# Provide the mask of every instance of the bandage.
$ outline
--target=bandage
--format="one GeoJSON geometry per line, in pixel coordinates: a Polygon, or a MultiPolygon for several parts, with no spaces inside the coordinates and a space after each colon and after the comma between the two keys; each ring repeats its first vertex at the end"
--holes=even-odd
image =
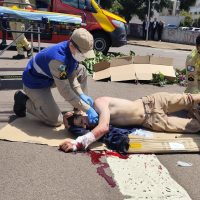
{"type": "Polygon", "coordinates": [[[88,146],[92,143],[96,141],[94,134],[91,132],[88,133],[82,136],[79,136],[74,142],[73,147],[73,151],[76,151],[82,149],[87,149],[88,146]]]}

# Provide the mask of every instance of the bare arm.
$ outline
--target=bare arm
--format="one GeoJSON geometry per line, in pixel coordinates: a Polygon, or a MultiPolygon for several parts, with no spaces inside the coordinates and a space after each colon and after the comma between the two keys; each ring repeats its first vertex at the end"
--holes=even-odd
{"type": "Polygon", "coordinates": [[[109,101],[109,97],[101,97],[97,99],[96,98],[94,105],[95,110],[96,110],[99,115],[99,122],[97,126],[91,131],[94,135],[96,140],[97,140],[107,133],[109,130],[110,118],[109,101]]]}
{"type": "Polygon", "coordinates": [[[97,99],[96,98],[94,105],[95,110],[98,112],[99,116],[99,121],[97,126],[90,132],[85,135],[79,137],[75,140],[70,139],[66,139],[59,147],[62,151],[66,152],[79,150],[83,148],[87,148],[90,144],[94,142],[100,138],[104,135],[109,131],[110,115],[109,104],[110,100],[109,97],[102,97],[97,99]]]}

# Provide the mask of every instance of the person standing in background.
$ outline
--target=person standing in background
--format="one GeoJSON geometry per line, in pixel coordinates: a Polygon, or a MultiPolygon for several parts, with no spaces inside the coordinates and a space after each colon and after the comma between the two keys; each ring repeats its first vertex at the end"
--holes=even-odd
{"type": "Polygon", "coordinates": [[[161,41],[162,37],[162,34],[164,26],[164,22],[160,20],[157,27],[158,41],[161,41]]]}
{"type": "MultiPolygon", "coordinates": [[[[18,39],[17,37],[22,33],[12,32],[13,40],[16,40],[16,45],[17,53],[19,53],[11,58],[16,59],[18,59],[17,60],[26,58],[25,57],[24,52],[24,47],[27,51],[27,56],[29,59],[32,55],[31,46],[29,42],[27,40],[24,34],[22,34],[18,39]]],[[[32,6],[31,8],[30,4],[29,0],[6,0],[6,2],[2,4],[4,5],[2,6],[11,7],[16,6],[22,9],[32,9],[32,6]]],[[[11,30],[18,31],[25,31],[25,26],[23,23],[19,22],[10,21],[9,24],[11,30]]]]}
{"type": "Polygon", "coordinates": [[[146,36],[148,27],[148,22],[146,17],[145,20],[144,20],[142,25],[143,29],[143,39],[146,40],[146,36]]]}
{"type": "Polygon", "coordinates": [[[155,17],[153,22],[151,22],[151,39],[154,40],[155,40],[155,34],[157,30],[158,25],[157,18],[156,19],[155,17]]]}

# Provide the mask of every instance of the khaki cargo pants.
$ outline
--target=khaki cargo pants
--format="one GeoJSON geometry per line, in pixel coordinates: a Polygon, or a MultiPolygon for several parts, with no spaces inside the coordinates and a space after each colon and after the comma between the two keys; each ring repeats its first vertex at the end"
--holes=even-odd
{"type": "MultiPolygon", "coordinates": [[[[16,46],[18,54],[23,55],[24,55],[24,51],[23,47],[25,47],[27,51],[31,49],[31,45],[30,44],[27,40],[24,34],[22,34],[16,41],[16,46]]],[[[20,31],[25,31],[25,25],[23,23],[19,22],[9,22],[9,25],[11,30],[20,31]]],[[[13,32],[12,31],[13,40],[14,40],[22,33],[13,32]]]]}
{"type": "MultiPolygon", "coordinates": [[[[23,86],[24,91],[29,98],[26,103],[26,108],[28,113],[30,113],[48,125],[53,126],[60,126],[63,122],[63,116],[60,110],[53,97],[51,90],[51,88],[33,89],[28,88],[25,86],[23,86]]],[[[87,93],[87,73],[85,68],[81,65],[80,64],[76,71],[77,73],[78,80],[84,93],[87,93]]]]}
{"type": "Polygon", "coordinates": [[[155,131],[174,132],[184,133],[185,132],[190,133],[194,133],[200,131],[200,121],[193,115],[194,116],[190,118],[184,117],[186,118],[182,118],[175,116],[170,116],[172,113],[183,110],[192,111],[193,113],[197,111],[194,109],[194,104],[192,96],[192,94],[171,94],[163,92],[159,93],[156,93],[152,95],[148,96],[142,98],[144,105],[146,116],[143,126],[147,128],[155,131]]]}

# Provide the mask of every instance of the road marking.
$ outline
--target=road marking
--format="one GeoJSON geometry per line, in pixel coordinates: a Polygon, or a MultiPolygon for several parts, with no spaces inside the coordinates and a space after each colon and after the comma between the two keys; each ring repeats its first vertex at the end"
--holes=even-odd
{"type": "Polygon", "coordinates": [[[179,185],[176,181],[172,179],[168,171],[160,162],[155,155],[150,155],[136,154],[131,156],[127,159],[120,159],[116,157],[107,157],[107,161],[114,175],[114,179],[119,187],[120,191],[125,197],[126,200],[140,200],[138,199],[145,200],[179,200],[177,199],[186,200],[191,200],[188,194],[183,187],[179,185]]]}

